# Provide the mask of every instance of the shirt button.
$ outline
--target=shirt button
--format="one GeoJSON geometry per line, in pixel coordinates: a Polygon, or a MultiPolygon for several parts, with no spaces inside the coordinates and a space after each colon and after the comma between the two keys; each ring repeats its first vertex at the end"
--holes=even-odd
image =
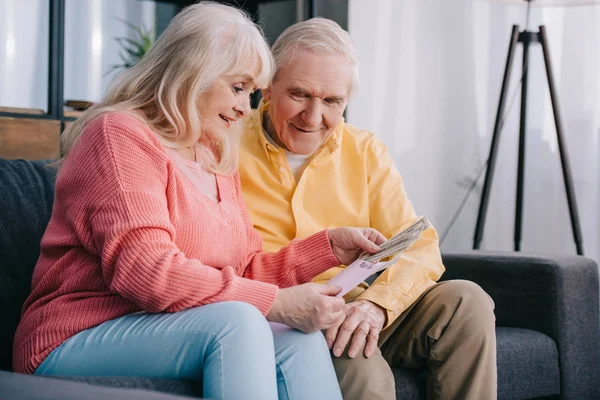
{"type": "Polygon", "coordinates": [[[280,167],[279,170],[280,173],[283,173],[285,171],[284,167],[280,167]]]}
{"type": "Polygon", "coordinates": [[[394,310],[393,312],[395,316],[396,314],[396,317],[399,313],[398,310],[394,310]]]}
{"type": "Polygon", "coordinates": [[[397,301],[394,299],[392,299],[391,302],[393,305],[396,305],[397,301]]]}

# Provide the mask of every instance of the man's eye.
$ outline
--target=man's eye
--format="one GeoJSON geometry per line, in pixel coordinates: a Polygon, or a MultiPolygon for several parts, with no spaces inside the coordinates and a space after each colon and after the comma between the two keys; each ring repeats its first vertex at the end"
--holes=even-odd
{"type": "Polygon", "coordinates": [[[300,101],[306,98],[307,97],[302,94],[296,93],[291,93],[291,96],[294,100],[299,101],[300,101]]]}

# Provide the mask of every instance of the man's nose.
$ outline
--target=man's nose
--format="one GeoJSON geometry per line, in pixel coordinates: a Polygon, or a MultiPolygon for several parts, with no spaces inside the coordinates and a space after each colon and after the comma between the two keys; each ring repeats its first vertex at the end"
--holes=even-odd
{"type": "Polygon", "coordinates": [[[321,125],[322,119],[321,104],[318,99],[310,99],[306,107],[302,113],[301,112],[301,117],[304,122],[310,127],[317,127],[321,125]]]}

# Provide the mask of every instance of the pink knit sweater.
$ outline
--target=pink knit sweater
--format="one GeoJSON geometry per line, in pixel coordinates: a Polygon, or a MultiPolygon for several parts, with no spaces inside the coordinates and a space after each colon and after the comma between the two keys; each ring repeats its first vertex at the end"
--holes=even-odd
{"type": "Polygon", "coordinates": [[[339,264],[331,249],[326,230],[303,240],[297,240],[277,253],[262,253],[260,236],[252,227],[240,190],[239,176],[216,176],[220,199],[218,203],[203,195],[173,164],[164,148],[149,129],[135,117],[122,113],[107,113],[91,121],[63,164],[56,183],[56,195],[51,218],[41,243],[41,254],[33,274],[32,292],[23,307],[23,315],[15,336],[13,366],[17,372],[33,373],[50,352],[76,333],[133,312],[174,312],[215,302],[236,300],[254,304],[264,315],[271,308],[278,287],[286,287],[310,281],[313,277],[339,264]]]}

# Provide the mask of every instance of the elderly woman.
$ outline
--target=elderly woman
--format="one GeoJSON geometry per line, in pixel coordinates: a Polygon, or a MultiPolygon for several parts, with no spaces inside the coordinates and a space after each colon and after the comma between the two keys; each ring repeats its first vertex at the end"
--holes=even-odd
{"type": "Polygon", "coordinates": [[[64,133],[65,158],[61,161],[52,216],[41,244],[41,254],[33,275],[32,292],[24,305],[14,344],[14,369],[19,372],[49,375],[111,375],[203,380],[204,396],[216,399],[341,399],[340,391],[322,332],[343,316],[343,300],[333,297],[340,289],[306,282],[335,265],[351,263],[361,251],[376,252],[384,237],[372,229],[343,228],[326,230],[293,243],[276,253],[262,253],[260,236],[253,228],[241,195],[237,166],[240,120],[249,112],[249,94],[269,81],[274,65],[267,45],[259,29],[239,10],[214,3],[199,3],[180,12],[144,59],[113,83],[102,102],[88,112],[64,133]]]}

